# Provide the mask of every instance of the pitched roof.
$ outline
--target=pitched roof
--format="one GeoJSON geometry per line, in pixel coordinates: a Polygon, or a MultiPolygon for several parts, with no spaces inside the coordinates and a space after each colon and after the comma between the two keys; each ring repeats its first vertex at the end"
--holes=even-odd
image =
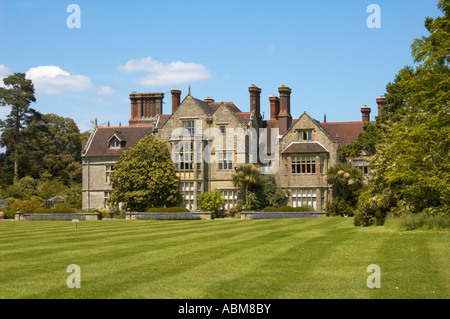
{"type": "Polygon", "coordinates": [[[235,112],[236,115],[239,120],[242,124],[247,124],[249,122],[252,112],[235,112]]]}
{"type": "Polygon", "coordinates": [[[288,154],[309,153],[328,153],[328,150],[319,143],[314,141],[315,142],[293,142],[286,147],[282,152],[282,154],[288,154]]]}
{"type": "Polygon", "coordinates": [[[241,112],[241,110],[232,102],[214,102],[212,103],[208,103],[214,110],[215,111],[218,107],[219,105],[223,103],[227,105],[231,111],[235,112],[241,112]]]}
{"type": "MultiPolygon", "coordinates": [[[[360,132],[363,132],[363,127],[366,122],[360,121],[354,122],[327,122],[318,124],[332,137],[330,138],[336,139],[336,135],[338,138],[338,145],[340,146],[351,143],[351,142],[356,141],[360,132]]],[[[369,123],[375,123],[373,120],[369,123]]]]}
{"type": "Polygon", "coordinates": [[[214,110],[209,104],[209,103],[203,101],[195,98],[193,98],[196,103],[201,107],[206,114],[211,115],[214,111],[214,110]]]}
{"type": "Polygon", "coordinates": [[[162,114],[159,116],[159,120],[157,128],[161,128],[167,121],[170,117],[172,115],[168,114],[162,114]]]}
{"type": "Polygon", "coordinates": [[[123,126],[117,127],[97,127],[93,133],[84,152],[83,157],[120,157],[124,151],[134,146],[139,140],[153,131],[153,127],[149,126],[123,126]],[[125,145],[118,149],[110,148],[108,140],[116,131],[120,131],[121,135],[121,140],[125,145]]]}

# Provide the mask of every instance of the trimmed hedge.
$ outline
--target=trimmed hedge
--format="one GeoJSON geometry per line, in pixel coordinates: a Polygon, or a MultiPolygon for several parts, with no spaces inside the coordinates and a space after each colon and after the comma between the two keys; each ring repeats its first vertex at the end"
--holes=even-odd
{"type": "Polygon", "coordinates": [[[150,208],[145,211],[149,212],[153,212],[160,213],[158,212],[165,213],[174,213],[185,212],[189,212],[191,211],[186,208],[180,207],[162,207],[158,208],[150,208]]]}
{"type": "Polygon", "coordinates": [[[141,220],[198,220],[202,218],[199,216],[194,215],[189,212],[151,212],[149,213],[144,213],[137,215],[136,214],[136,219],[141,220]]]}
{"type": "Polygon", "coordinates": [[[73,214],[77,213],[76,210],[69,208],[39,208],[34,211],[33,210],[33,214],[73,214]]]}

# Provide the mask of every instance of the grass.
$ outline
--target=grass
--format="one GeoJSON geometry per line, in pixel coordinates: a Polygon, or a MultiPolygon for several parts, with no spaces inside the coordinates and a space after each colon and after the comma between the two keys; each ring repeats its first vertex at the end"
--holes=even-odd
{"type": "Polygon", "coordinates": [[[320,218],[253,220],[149,221],[127,220],[79,221],[77,230],[71,222],[49,221],[0,221],[0,298],[158,298],[191,299],[210,298],[253,299],[324,298],[439,298],[448,299],[450,295],[450,256],[448,230],[401,231],[393,227],[378,226],[356,229],[351,218],[328,217],[320,218]],[[67,289],[66,280],[70,274],[66,270],[72,263],[81,267],[81,289],[67,289]],[[367,266],[377,263],[381,270],[381,288],[368,289],[366,282],[368,277],[367,266]]]}

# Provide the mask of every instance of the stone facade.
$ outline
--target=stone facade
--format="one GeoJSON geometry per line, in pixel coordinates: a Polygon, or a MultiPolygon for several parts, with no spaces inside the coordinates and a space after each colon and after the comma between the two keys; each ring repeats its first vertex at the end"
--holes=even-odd
{"type": "MultiPolygon", "coordinates": [[[[172,89],[172,114],[162,114],[163,93],[134,93],[130,95],[131,105],[131,115],[128,127],[96,127],[93,132],[83,152],[83,209],[107,209],[107,199],[113,191],[109,182],[109,175],[123,152],[147,134],[153,134],[167,144],[178,170],[185,201],[184,206],[195,212],[198,207],[197,198],[199,193],[217,189],[221,190],[226,202],[226,210],[236,205],[238,189],[232,184],[232,174],[238,166],[244,163],[253,162],[259,165],[257,153],[259,147],[263,147],[263,141],[257,140],[262,129],[278,129],[279,135],[269,132],[266,151],[272,156],[276,153],[280,162],[275,174],[276,182],[289,192],[289,206],[309,205],[322,212],[326,202],[332,199],[331,189],[326,180],[327,169],[341,160],[338,153],[340,146],[356,139],[359,132],[363,131],[363,124],[370,120],[370,109],[366,106],[361,108],[362,122],[320,122],[312,118],[305,112],[297,119],[292,119],[290,97],[292,90],[283,84],[279,89],[280,96],[270,96],[270,119],[264,121],[260,113],[260,89],[252,84],[249,88],[250,98],[249,112],[243,112],[231,102],[216,102],[210,97],[200,100],[192,96],[190,91],[180,103],[181,90],[172,89]],[[278,144],[278,149],[271,143],[271,136],[278,144]]],[[[353,159],[354,164],[368,174],[367,158],[353,159]]],[[[380,110],[385,100],[381,97],[376,100],[380,110]]],[[[273,165],[273,161],[265,167],[273,165]]]]}

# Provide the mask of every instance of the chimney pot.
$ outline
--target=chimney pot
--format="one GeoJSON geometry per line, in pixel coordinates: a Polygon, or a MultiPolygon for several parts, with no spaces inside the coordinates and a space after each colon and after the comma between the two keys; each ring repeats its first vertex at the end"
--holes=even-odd
{"type": "Polygon", "coordinates": [[[172,89],[171,91],[172,97],[172,115],[178,107],[180,103],[181,90],[176,89],[172,89]]]}
{"type": "Polygon", "coordinates": [[[262,126],[262,118],[260,112],[260,100],[261,88],[257,87],[256,85],[252,84],[248,89],[248,90],[250,94],[250,112],[255,111],[256,116],[257,116],[259,128],[260,127],[262,126]]]}
{"type": "Polygon", "coordinates": [[[369,122],[370,120],[370,116],[371,108],[366,105],[364,105],[361,109],[362,117],[362,121],[365,122],[369,122]]]}
{"type": "Polygon", "coordinates": [[[215,100],[208,96],[204,101],[207,103],[214,103],[215,101],[215,100]]]}
{"type": "Polygon", "coordinates": [[[280,100],[278,96],[273,95],[269,97],[270,105],[270,120],[278,120],[278,115],[280,112],[280,100]]]}
{"type": "Polygon", "coordinates": [[[387,101],[385,97],[381,95],[381,96],[376,99],[376,102],[378,106],[378,116],[380,116],[382,112],[382,107],[387,104],[387,101]]]}
{"type": "Polygon", "coordinates": [[[278,115],[279,126],[280,134],[284,135],[290,127],[291,125],[292,117],[290,111],[290,95],[292,91],[288,86],[282,85],[282,86],[278,88],[278,90],[280,94],[280,111],[278,115]]]}

